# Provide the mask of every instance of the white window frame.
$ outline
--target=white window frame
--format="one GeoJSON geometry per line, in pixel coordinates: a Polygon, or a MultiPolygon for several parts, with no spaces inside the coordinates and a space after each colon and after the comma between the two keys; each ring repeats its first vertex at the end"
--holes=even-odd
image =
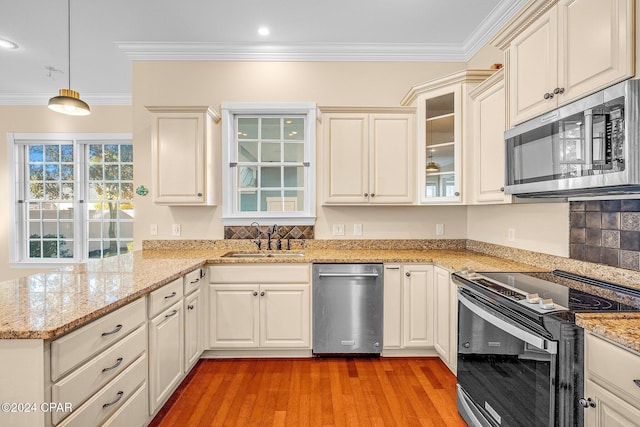
{"type": "Polygon", "coordinates": [[[223,191],[222,218],[224,225],[248,225],[254,221],[263,221],[286,225],[311,225],[315,224],[316,174],[315,158],[316,134],[316,103],[302,102],[280,103],[250,103],[239,102],[222,104],[222,187],[223,191]],[[306,115],[305,132],[306,140],[304,150],[305,205],[303,211],[293,212],[240,212],[237,208],[237,176],[236,172],[237,152],[235,129],[235,117],[239,115],[288,115],[306,115]]]}
{"type": "Polygon", "coordinates": [[[7,133],[10,180],[10,243],[9,260],[12,267],[24,268],[53,267],[57,265],[71,264],[90,260],[86,256],[87,244],[85,227],[87,220],[83,202],[86,198],[87,186],[86,165],[85,159],[79,159],[78,146],[89,144],[93,142],[106,143],[124,143],[133,144],[132,134],[128,133],[7,133]],[[19,200],[24,200],[25,185],[23,171],[25,159],[19,153],[22,147],[30,143],[72,143],[74,147],[74,163],[75,167],[74,180],[75,191],[74,210],[74,256],[70,258],[44,258],[36,260],[29,259],[26,255],[23,238],[25,234],[24,225],[19,200]]]}

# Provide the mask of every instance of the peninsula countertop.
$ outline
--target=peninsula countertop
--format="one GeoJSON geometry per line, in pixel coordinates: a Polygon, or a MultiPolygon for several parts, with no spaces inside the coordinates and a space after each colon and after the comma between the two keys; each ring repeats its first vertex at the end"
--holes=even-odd
{"type": "MultiPolygon", "coordinates": [[[[215,248],[211,249],[197,249],[143,250],[120,256],[71,265],[54,270],[0,283],[0,339],[54,339],[133,301],[142,297],[189,272],[207,265],[226,264],[311,263],[381,262],[386,263],[431,263],[454,271],[466,267],[478,271],[545,271],[530,265],[467,250],[433,249],[304,249],[304,256],[296,257],[231,258],[223,255],[233,252],[228,249],[215,248]]],[[[578,316],[579,325],[640,352],[640,315],[624,315],[622,320],[606,314],[587,314],[578,316]]]]}

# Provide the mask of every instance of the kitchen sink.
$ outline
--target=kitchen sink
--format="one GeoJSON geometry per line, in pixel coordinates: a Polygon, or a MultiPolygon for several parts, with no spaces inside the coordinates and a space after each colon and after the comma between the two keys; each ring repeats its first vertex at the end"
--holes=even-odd
{"type": "Polygon", "coordinates": [[[290,252],[288,251],[286,252],[230,252],[226,253],[221,257],[236,258],[290,258],[294,257],[295,258],[304,256],[304,252],[290,252]]]}

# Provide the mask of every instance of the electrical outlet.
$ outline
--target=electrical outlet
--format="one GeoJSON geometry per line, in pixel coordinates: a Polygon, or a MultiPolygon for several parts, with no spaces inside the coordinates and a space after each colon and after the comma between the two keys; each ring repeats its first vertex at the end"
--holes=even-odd
{"type": "Polygon", "coordinates": [[[181,234],[181,225],[179,224],[172,224],[172,235],[175,236],[180,236],[181,234]]]}
{"type": "Polygon", "coordinates": [[[151,224],[150,227],[150,235],[153,236],[157,236],[158,234],[158,228],[157,224],[151,224]]]}
{"type": "Polygon", "coordinates": [[[353,227],[353,232],[354,236],[361,236],[363,232],[363,229],[362,224],[354,224],[353,227]]]}
{"type": "Polygon", "coordinates": [[[444,224],[436,224],[436,235],[444,235],[444,224]]]}
{"type": "Polygon", "coordinates": [[[333,235],[336,236],[344,236],[345,234],[345,228],[344,224],[333,224],[333,235]]]}
{"type": "Polygon", "coordinates": [[[508,228],[507,233],[507,240],[511,242],[515,241],[515,229],[513,228],[508,228]]]}

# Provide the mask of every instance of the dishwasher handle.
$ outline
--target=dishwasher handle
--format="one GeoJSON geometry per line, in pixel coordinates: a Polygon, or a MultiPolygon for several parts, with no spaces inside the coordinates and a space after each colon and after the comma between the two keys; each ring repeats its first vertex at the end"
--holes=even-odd
{"type": "Polygon", "coordinates": [[[318,275],[320,277],[343,277],[360,278],[379,277],[379,274],[377,272],[365,273],[339,273],[341,272],[335,273],[327,273],[319,272],[318,275]]]}

